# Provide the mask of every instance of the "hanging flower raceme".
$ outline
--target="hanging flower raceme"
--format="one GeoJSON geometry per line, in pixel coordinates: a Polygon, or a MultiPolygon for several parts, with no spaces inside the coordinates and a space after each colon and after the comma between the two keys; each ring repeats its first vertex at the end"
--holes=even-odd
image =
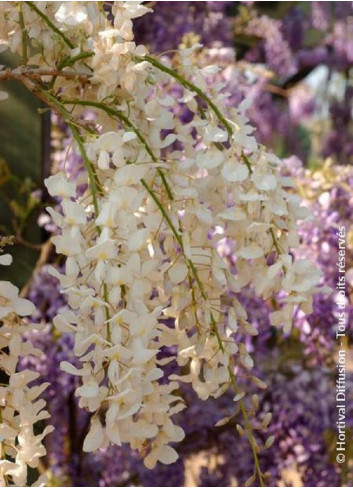
{"type": "MultiPolygon", "coordinates": [[[[39,398],[49,383],[32,384],[40,375],[30,370],[17,371],[19,357],[37,356],[41,355],[41,351],[33,347],[29,341],[25,339],[25,334],[31,329],[37,329],[37,325],[29,325],[22,318],[30,315],[35,311],[32,302],[19,297],[19,289],[7,281],[0,281],[0,339],[1,345],[0,366],[2,378],[8,378],[7,382],[0,385],[0,437],[1,449],[0,472],[0,486],[26,486],[27,480],[28,468],[38,468],[39,459],[47,453],[42,442],[43,438],[53,429],[49,426],[40,432],[33,427],[36,423],[49,417],[48,413],[45,409],[45,401],[39,398]]],[[[12,257],[8,254],[0,255],[0,265],[11,265],[12,257]]],[[[45,477],[40,477],[35,485],[42,485],[45,481],[45,477]]]]}
{"type": "MultiPolygon", "coordinates": [[[[132,20],[149,10],[137,2],[114,2],[109,13],[99,10],[97,2],[3,2],[0,8],[5,19],[1,26],[1,34],[11,49],[20,53],[25,63],[13,72],[4,70],[4,77],[19,79],[62,116],[69,126],[87,169],[88,187],[84,193],[63,173],[53,175],[45,181],[50,195],[60,199],[60,211],[48,210],[61,233],[52,239],[57,251],[67,257],[65,274],[55,273],[68,299],[69,309],[60,313],[53,322],[58,330],[75,336],[74,354],[81,360],[81,369],[64,362],[61,369],[82,378],[82,384],[76,391],[81,407],[92,413],[91,426],[83,445],[86,452],[110,445],[127,443],[143,455],[146,466],[152,468],[157,462],[174,463],[178,454],[170,444],[183,439],[183,430],[174,424],[173,416],[185,406],[177,392],[180,381],[190,383],[201,399],[219,396],[230,387],[242,413],[255,459],[256,473],[261,484],[264,480],[256,457],[260,447],[252,432],[244,396],[237,384],[237,371],[251,371],[253,362],[244,342],[236,341],[234,334],[239,330],[246,335],[257,335],[257,330],[247,320],[247,313],[237,296],[249,285],[260,298],[280,297],[279,310],[272,315],[273,323],[289,332],[294,308],[300,306],[308,314],[320,275],[309,261],[293,261],[290,248],[298,246],[296,221],[309,217],[292,190],[293,180],[280,175],[281,160],[258,145],[241,107],[237,110],[225,108],[221,85],[208,90],[203,72],[191,63],[192,50],[180,51],[177,68],[150,56],[144,46],[136,46],[133,40],[132,20]],[[220,249],[225,241],[233,247],[235,259],[234,268],[222,255],[220,249]],[[184,373],[166,378],[162,367],[174,361],[184,373]],[[31,44],[25,52],[21,40],[31,44]],[[179,104],[184,109],[180,112],[173,109],[179,104]],[[179,90],[170,90],[176,83],[179,90]]],[[[266,385],[249,373],[247,377],[262,389],[266,385]]]]}

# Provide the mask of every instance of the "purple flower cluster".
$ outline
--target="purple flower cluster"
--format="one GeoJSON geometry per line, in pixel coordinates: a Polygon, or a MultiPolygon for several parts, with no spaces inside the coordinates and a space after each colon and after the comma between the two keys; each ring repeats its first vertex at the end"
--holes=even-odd
{"type": "Polygon", "coordinates": [[[225,1],[211,1],[201,2],[197,1],[183,2],[176,2],[168,1],[161,2],[153,6],[154,13],[136,20],[134,24],[134,31],[136,42],[145,44],[149,46],[152,52],[164,52],[177,49],[181,43],[187,42],[187,36],[191,34],[189,41],[196,40],[206,46],[212,47],[215,43],[224,46],[232,46],[231,23],[226,14],[227,7],[233,2],[225,1]]]}
{"type": "Polygon", "coordinates": [[[261,42],[257,44],[255,49],[251,50],[246,58],[252,62],[264,62],[279,75],[283,77],[287,77],[294,74],[296,68],[294,59],[288,42],[284,37],[282,30],[282,23],[265,15],[252,17],[244,29],[244,33],[259,39],[261,42]]]}

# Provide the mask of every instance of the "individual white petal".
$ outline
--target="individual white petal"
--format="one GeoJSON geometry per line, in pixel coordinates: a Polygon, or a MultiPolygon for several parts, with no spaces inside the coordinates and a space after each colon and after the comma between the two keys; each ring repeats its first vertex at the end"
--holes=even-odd
{"type": "Polygon", "coordinates": [[[196,163],[199,168],[211,169],[215,168],[221,164],[224,159],[223,153],[215,148],[212,148],[206,151],[199,151],[197,154],[196,159],[196,163]]]}
{"type": "Polygon", "coordinates": [[[71,225],[81,225],[85,224],[87,219],[85,210],[81,204],[65,199],[62,203],[63,210],[66,217],[66,221],[71,225]]]}
{"type": "Polygon", "coordinates": [[[105,170],[109,169],[109,165],[110,161],[109,153],[103,150],[101,151],[100,151],[98,159],[98,166],[101,170],[105,170]]]}
{"type": "Polygon", "coordinates": [[[71,333],[76,330],[75,326],[72,325],[63,315],[59,314],[60,315],[55,316],[53,320],[53,323],[55,327],[59,332],[64,333],[71,333]]]}
{"type": "Polygon", "coordinates": [[[185,280],[188,274],[188,268],[186,264],[185,263],[177,262],[177,263],[170,267],[168,271],[168,275],[173,284],[179,284],[185,280]]]}
{"type": "Polygon", "coordinates": [[[11,255],[9,254],[3,254],[5,255],[0,255],[0,265],[8,266],[11,265],[13,260],[11,255]]]}
{"type": "Polygon", "coordinates": [[[94,418],[91,422],[90,430],[86,436],[83,445],[83,452],[92,452],[98,449],[102,446],[105,437],[104,430],[98,418],[94,418]]]}
{"type": "Polygon", "coordinates": [[[241,208],[237,207],[232,207],[223,212],[219,213],[218,216],[225,220],[236,221],[240,221],[246,219],[247,215],[246,214],[241,208]]]}
{"type": "Polygon", "coordinates": [[[97,382],[92,379],[88,382],[77,388],[75,392],[77,396],[85,397],[90,398],[94,398],[98,396],[99,392],[99,386],[97,382]]]}
{"type": "Polygon", "coordinates": [[[239,250],[237,254],[241,257],[245,259],[255,259],[263,256],[264,254],[264,250],[258,245],[254,243],[248,246],[244,247],[243,247],[239,250]]]}
{"type": "Polygon", "coordinates": [[[130,251],[138,251],[147,246],[147,240],[149,236],[149,231],[146,229],[140,229],[131,234],[127,242],[127,246],[130,251]]]}
{"type": "Polygon", "coordinates": [[[241,182],[245,180],[248,176],[249,175],[249,171],[246,165],[233,162],[229,162],[224,164],[224,166],[222,170],[222,175],[227,181],[234,182],[241,182]]]}
{"type": "Polygon", "coordinates": [[[74,182],[69,182],[65,174],[61,172],[51,176],[44,180],[44,183],[50,195],[65,198],[75,197],[76,193],[76,186],[74,182]]]}
{"type": "Polygon", "coordinates": [[[8,281],[0,281],[0,296],[5,298],[8,299],[14,299],[18,296],[19,292],[18,288],[8,281]]]}
{"type": "Polygon", "coordinates": [[[8,92],[4,91],[0,91],[0,101],[2,101],[8,99],[9,95],[8,92]]]}
{"type": "Polygon", "coordinates": [[[104,241],[93,246],[86,251],[87,257],[92,258],[96,258],[99,260],[105,260],[112,259],[116,258],[117,254],[117,250],[115,245],[115,241],[111,239],[108,239],[104,241]]]}
{"type": "Polygon", "coordinates": [[[18,357],[21,351],[22,340],[21,339],[21,335],[17,333],[13,333],[12,337],[9,342],[9,346],[10,354],[14,356],[14,357],[18,357]]]}
{"type": "Polygon", "coordinates": [[[13,302],[14,312],[19,315],[22,316],[27,316],[33,314],[35,310],[35,306],[30,301],[26,299],[18,298],[13,302]]]}
{"type": "Polygon", "coordinates": [[[82,23],[87,20],[88,15],[85,7],[77,2],[63,2],[55,14],[55,18],[57,22],[62,23],[70,27],[74,27],[82,23]]]}
{"type": "Polygon", "coordinates": [[[88,369],[85,368],[81,369],[76,368],[75,366],[66,361],[62,361],[60,364],[60,369],[64,372],[74,375],[80,376],[85,375],[89,372],[88,369]]]}
{"type": "Polygon", "coordinates": [[[116,132],[110,131],[105,133],[98,137],[94,144],[94,147],[98,150],[104,150],[107,152],[113,152],[117,150],[122,145],[122,141],[120,135],[116,132]]]}
{"type": "Polygon", "coordinates": [[[274,190],[277,186],[277,179],[274,175],[270,175],[253,173],[251,177],[251,178],[255,185],[259,190],[267,191],[274,190]]]}
{"type": "Polygon", "coordinates": [[[151,452],[150,456],[147,456],[144,462],[149,469],[152,463],[152,468],[154,467],[157,460],[164,464],[168,465],[174,463],[178,458],[178,454],[175,449],[168,445],[164,445],[155,449],[151,452]]]}

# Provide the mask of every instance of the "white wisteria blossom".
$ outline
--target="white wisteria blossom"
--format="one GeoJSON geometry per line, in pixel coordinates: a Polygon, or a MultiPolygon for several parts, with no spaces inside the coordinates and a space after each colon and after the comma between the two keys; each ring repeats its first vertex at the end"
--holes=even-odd
{"type": "MultiPolygon", "coordinates": [[[[46,450],[42,442],[44,437],[53,429],[50,425],[39,433],[34,427],[38,421],[47,419],[49,415],[45,408],[45,401],[39,398],[48,385],[47,383],[33,385],[33,381],[38,380],[39,374],[27,369],[18,372],[17,368],[20,357],[39,356],[42,352],[32,346],[25,336],[28,331],[38,326],[27,324],[22,318],[31,315],[34,311],[34,306],[29,300],[19,297],[19,289],[7,281],[0,281],[0,367],[3,376],[8,377],[8,383],[0,385],[0,441],[1,449],[0,472],[0,486],[27,486],[28,468],[37,468],[40,458],[46,454],[46,450]]],[[[10,265],[12,261],[11,255],[3,253],[0,257],[0,265],[10,265]]],[[[45,481],[45,476],[39,478],[35,485],[43,485],[45,481]]]]}
{"type": "MultiPolygon", "coordinates": [[[[309,262],[293,262],[290,251],[297,243],[296,233],[297,221],[308,217],[293,191],[291,182],[280,175],[281,161],[257,143],[242,108],[226,110],[221,87],[208,88],[204,77],[218,68],[200,70],[191,60],[192,50],[184,50],[175,55],[176,70],[170,58],[157,59],[149,55],[147,48],[134,43],[132,20],[150,10],[139,2],[114,2],[104,11],[98,2],[1,2],[0,35],[11,50],[20,53],[24,64],[13,71],[4,71],[4,77],[18,79],[62,116],[71,129],[87,171],[87,188],[83,191],[63,173],[51,176],[45,181],[49,194],[60,201],[60,211],[48,210],[61,232],[52,239],[58,253],[67,256],[65,274],[55,273],[68,300],[69,308],[53,320],[57,330],[74,334],[74,353],[81,361],[80,369],[64,361],[61,367],[65,371],[82,379],[76,391],[80,406],[91,413],[91,426],[82,446],[86,452],[110,445],[126,443],[141,453],[147,467],[153,468],[157,462],[174,463],[178,455],[172,444],[182,440],[184,434],[173,418],[185,405],[178,391],[180,382],[190,383],[201,399],[219,396],[229,388],[235,389],[235,401],[240,407],[255,459],[259,483],[263,485],[263,476],[256,458],[260,449],[252,432],[243,398],[237,386],[237,371],[244,369],[250,381],[262,389],[265,384],[250,373],[254,363],[244,341],[236,338],[258,334],[256,328],[247,321],[247,312],[237,298],[244,287],[251,287],[261,298],[279,297],[278,310],[272,316],[273,324],[289,332],[294,308],[301,307],[308,314],[320,275],[309,262]],[[163,367],[170,361],[177,364],[183,373],[167,376],[163,367]],[[224,241],[233,248],[233,265],[221,252],[224,241]],[[159,353],[167,347],[173,352],[167,359],[159,353]],[[177,83],[179,91],[170,90],[177,83]],[[28,45],[24,53],[23,38],[28,45]]],[[[24,308],[8,291],[13,307],[24,308]]]]}

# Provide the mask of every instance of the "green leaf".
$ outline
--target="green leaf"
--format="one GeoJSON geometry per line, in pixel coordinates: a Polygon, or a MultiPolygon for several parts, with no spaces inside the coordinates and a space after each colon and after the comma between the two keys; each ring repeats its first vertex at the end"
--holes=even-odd
{"type": "MultiPolygon", "coordinates": [[[[0,162],[8,166],[10,173],[14,178],[9,182],[1,181],[0,196],[0,234],[14,234],[13,223],[14,215],[8,200],[13,200],[13,207],[26,206],[29,201],[27,188],[40,188],[41,172],[41,122],[39,113],[40,101],[27,90],[20,82],[13,81],[0,83],[0,90],[6,91],[9,95],[8,99],[0,103],[0,162]],[[26,181],[32,183],[27,185],[26,181]]],[[[2,267],[1,274],[1,279],[13,281],[17,286],[21,287],[26,283],[39,256],[39,252],[22,245],[16,245],[7,250],[13,255],[14,261],[10,267],[2,267]]],[[[24,239],[32,243],[41,243],[42,233],[38,226],[36,213],[31,213],[24,225],[22,234],[24,239]]],[[[15,65],[16,59],[13,55],[1,53],[0,64],[10,67],[15,65]]]]}

